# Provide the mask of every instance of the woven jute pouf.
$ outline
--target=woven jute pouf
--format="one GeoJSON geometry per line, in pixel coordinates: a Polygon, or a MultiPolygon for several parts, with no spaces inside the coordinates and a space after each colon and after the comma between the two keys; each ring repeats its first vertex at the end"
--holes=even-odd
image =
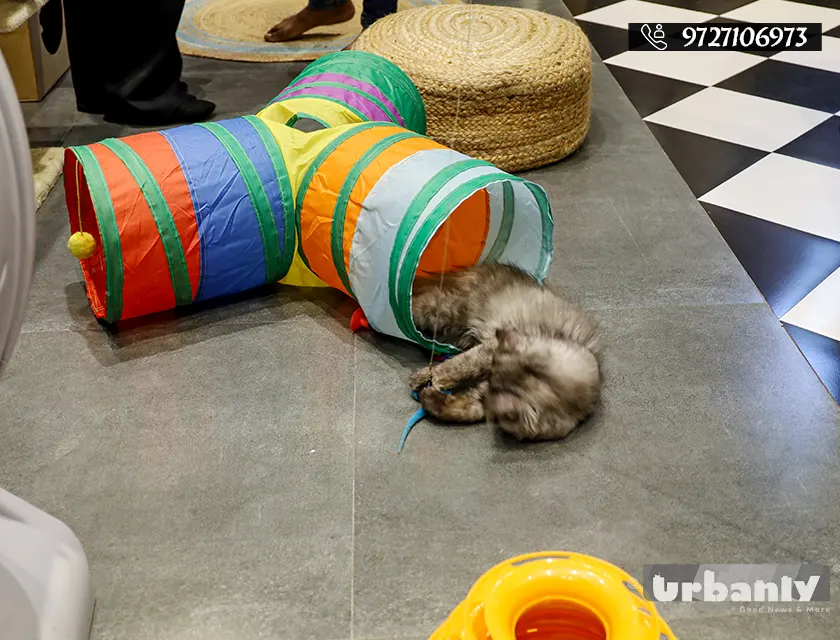
{"type": "Polygon", "coordinates": [[[589,128],[590,112],[591,56],[589,42],[582,30],[571,22],[538,11],[481,5],[464,5],[411,9],[381,19],[361,35],[352,48],[378,54],[394,62],[410,76],[423,96],[427,110],[428,134],[439,142],[472,157],[488,160],[507,171],[518,171],[549,164],[567,156],[581,145],[589,128]]]}

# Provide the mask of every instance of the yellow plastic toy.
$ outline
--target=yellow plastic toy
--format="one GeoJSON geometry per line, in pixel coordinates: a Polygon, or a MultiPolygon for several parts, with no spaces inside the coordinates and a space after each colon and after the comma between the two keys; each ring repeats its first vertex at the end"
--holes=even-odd
{"type": "Polygon", "coordinates": [[[477,581],[465,599],[433,634],[432,640],[677,640],[668,626],[660,616],[653,602],[646,601],[642,595],[642,587],[633,577],[614,565],[593,557],[569,552],[543,552],[515,557],[492,568],[477,581]]]}

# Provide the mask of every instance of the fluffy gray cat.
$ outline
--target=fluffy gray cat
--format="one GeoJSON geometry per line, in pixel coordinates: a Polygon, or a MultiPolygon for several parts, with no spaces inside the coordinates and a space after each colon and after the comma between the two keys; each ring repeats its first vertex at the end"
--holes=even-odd
{"type": "Polygon", "coordinates": [[[413,291],[413,317],[415,325],[425,337],[458,346],[463,352],[441,363],[419,370],[411,376],[410,385],[419,395],[419,401],[428,413],[444,421],[471,422],[487,420],[520,440],[541,440],[563,438],[592,413],[601,393],[600,348],[595,325],[580,309],[540,285],[530,276],[510,266],[498,264],[485,264],[441,276],[416,279],[413,291]]]}

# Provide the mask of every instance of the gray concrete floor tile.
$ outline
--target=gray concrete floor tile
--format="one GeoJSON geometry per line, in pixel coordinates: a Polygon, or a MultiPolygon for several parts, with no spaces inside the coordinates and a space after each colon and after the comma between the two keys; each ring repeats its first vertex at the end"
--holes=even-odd
{"type": "Polygon", "coordinates": [[[560,163],[524,174],[545,187],[551,199],[555,222],[555,255],[550,280],[587,308],[688,304],[694,305],[761,302],[761,296],[689,190],[623,94],[601,63],[594,66],[592,131],[581,149],[560,163]]]}
{"type": "Polygon", "coordinates": [[[561,187],[544,182],[554,203],[555,233],[555,256],[548,281],[566,295],[590,309],[645,306],[753,303],[762,301],[760,294],[744,272],[737,260],[724,245],[717,231],[696,203],[674,198],[654,207],[643,197],[623,197],[615,187],[593,188],[587,196],[567,196],[561,187]]]}
{"type": "MultiPolygon", "coordinates": [[[[719,611],[714,615],[679,619],[673,622],[672,629],[678,637],[690,640],[729,640],[734,637],[751,638],[795,638],[805,640],[824,640],[833,636],[832,628],[836,625],[836,613],[816,613],[808,612],[805,606],[801,612],[742,612],[740,606],[734,607],[729,615],[723,614],[719,611]]],[[[840,581],[832,581],[832,592],[840,585],[840,581]]]]}
{"type": "Polygon", "coordinates": [[[352,516],[353,337],[342,340],[312,319],[300,318],[270,325],[238,325],[235,331],[188,341],[179,349],[161,349],[153,342],[129,361],[122,360],[101,331],[46,331],[25,333],[0,390],[3,432],[0,448],[0,484],[67,522],[78,533],[90,558],[99,601],[93,638],[272,637],[340,638],[349,635],[352,516]]]}
{"type": "Polygon", "coordinates": [[[54,127],[65,126],[69,129],[75,122],[79,115],[76,109],[76,102],[72,84],[62,82],[51,91],[46,98],[39,102],[22,103],[21,107],[26,125],[33,127],[42,127],[47,126],[54,127]]]}
{"type": "MultiPolygon", "coordinates": [[[[443,620],[482,571],[507,557],[537,549],[574,550],[603,557],[641,578],[642,564],[657,562],[697,562],[710,556],[736,562],[795,562],[817,557],[836,563],[835,533],[840,501],[837,440],[840,413],[765,305],[752,305],[606,310],[598,312],[605,344],[605,399],[596,416],[564,442],[518,446],[486,426],[450,427],[422,423],[415,428],[402,455],[394,453],[400,430],[414,406],[401,382],[422,357],[383,357],[379,349],[359,343],[356,406],[355,633],[398,637],[430,632],[443,620]]],[[[731,611],[709,606],[668,617],[730,615],[731,628],[756,623],[731,611]]]]}
{"type": "Polygon", "coordinates": [[[52,90],[45,99],[39,102],[21,103],[21,108],[32,147],[48,147],[61,146],[80,115],[76,110],[76,103],[69,72],[62,79],[52,90]]]}

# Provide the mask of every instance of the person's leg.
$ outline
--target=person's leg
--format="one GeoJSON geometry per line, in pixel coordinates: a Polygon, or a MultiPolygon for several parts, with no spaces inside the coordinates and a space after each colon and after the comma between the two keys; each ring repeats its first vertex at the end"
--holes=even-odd
{"type": "Polygon", "coordinates": [[[104,112],[106,97],[105,87],[108,80],[114,74],[115,56],[112,51],[109,55],[104,52],[113,46],[115,40],[111,31],[105,29],[112,19],[113,8],[108,0],[96,2],[96,0],[64,0],[65,25],[68,51],[71,67],[71,71],[78,110],[85,112],[100,113],[104,112]]]}
{"type": "Polygon", "coordinates": [[[271,28],[265,35],[265,40],[269,42],[283,42],[297,39],[310,30],[317,27],[338,24],[351,20],[355,15],[355,9],[352,0],[309,0],[308,5],[298,13],[286,18],[271,28]]]}
{"type": "Polygon", "coordinates": [[[64,0],[69,55],[79,110],[105,114],[107,119],[128,124],[161,125],[207,119],[214,111],[214,105],[190,95],[181,81],[182,61],[176,38],[176,32],[185,0],[64,0]]]}
{"type": "Polygon", "coordinates": [[[361,20],[362,28],[366,29],[378,20],[397,11],[397,0],[364,0],[361,20]]]}

